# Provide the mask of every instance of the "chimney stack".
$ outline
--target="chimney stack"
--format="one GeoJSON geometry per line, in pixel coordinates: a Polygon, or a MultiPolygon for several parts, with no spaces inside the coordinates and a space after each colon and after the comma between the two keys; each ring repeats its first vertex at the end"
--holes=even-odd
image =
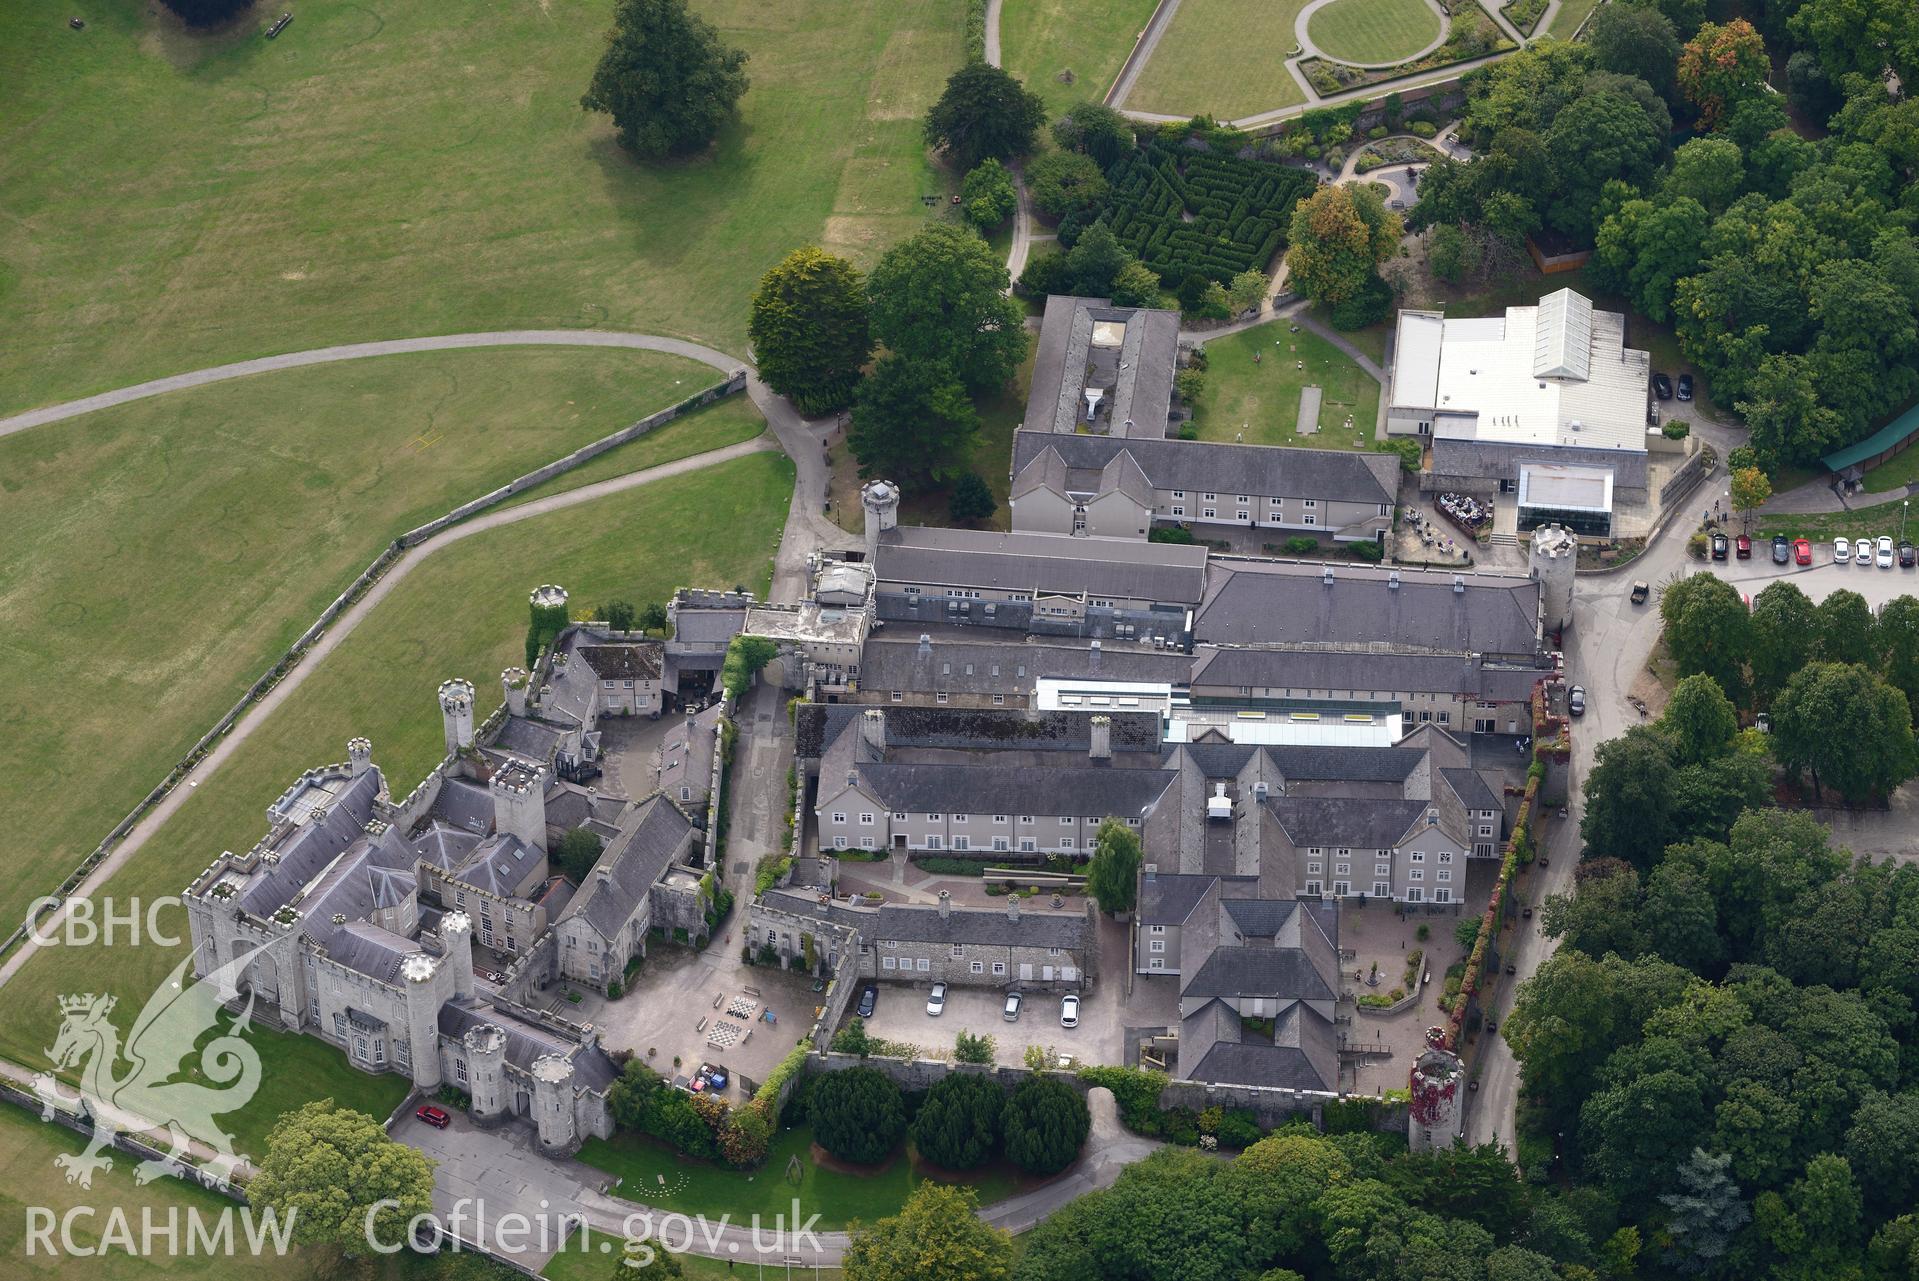
{"type": "Polygon", "coordinates": [[[1100,663],[1102,652],[1102,644],[1099,639],[1095,639],[1090,642],[1088,670],[1096,673],[1100,668],[1100,663]]]}
{"type": "Polygon", "coordinates": [[[938,912],[941,920],[950,919],[951,909],[950,892],[941,889],[938,896],[938,912]]]}
{"type": "Polygon", "coordinates": [[[919,656],[923,658],[930,656],[931,650],[930,634],[923,633],[919,635],[917,651],[919,656]]]}
{"type": "Polygon", "coordinates": [[[1452,582],[1452,589],[1455,594],[1463,594],[1465,591],[1465,582],[1462,574],[1454,574],[1452,582]]]}
{"type": "Polygon", "coordinates": [[[1089,758],[1094,761],[1110,761],[1112,756],[1111,735],[1111,717],[1104,714],[1091,716],[1089,724],[1089,758]]]}
{"type": "Polygon", "coordinates": [[[1007,915],[1009,920],[1015,922],[1019,921],[1021,895],[1016,892],[1009,892],[1008,897],[1007,915]]]}

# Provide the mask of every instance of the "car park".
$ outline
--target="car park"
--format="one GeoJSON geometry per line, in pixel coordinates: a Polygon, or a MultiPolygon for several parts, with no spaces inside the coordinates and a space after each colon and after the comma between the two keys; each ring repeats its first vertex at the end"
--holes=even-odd
{"type": "Polygon", "coordinates": [[[877,987],[869,984],[862,991],[858,1000],[856,1012],[861,1018],[867,1018],[872,1016],[876,1008],[877,1000],[877,987]]]}
{"type": "Polygon", "coordinates": [[[1877,539],[1876,550],[1876,563],[1879,568],[1890,569],[1894,567],[1895,561],[1895,551],[1892,537],[1882,535],[1877,539]]]}
{"type": "Polygon", "coordinates": [[[1022,1002],[1022,995],[1016,991],[1007,994],[1003,1008],[1003,1019],[1007,1022],[1017,1022],[1022,1002]]]}
{"type": "Polygon", "coordinates": [[[1855,563],[1862,565],[1870,565],[1873,561],[1873,546],[1870,537],[1861,537],[1854,541],[1855,563]]]}
{"type": "Polygon", "coordinates": [[[1644,580],[1636,580],[1631,584],[1630,598],[1633,605],[1644,605],[1649,598],[1650,592],[1649,583],[1644,580]]]}
{"type": "Polygon", "coordinates": [[[1063,1028],[1074,1028],[1078,1027],[1080,998],[1077,993],[1068,993],[1062,999],[1060,1017],[1060,1023],[1063,1028]]]}
{"type": "Polygon", "coordinates": [[[938,1017],[943,1013],[946,999],[946,983],[940,982],[934,984],[929,994],[926,1009],[927,1014],[932,1017],[938,1017]]]}
{"type": "Polygon", "coordinates": [[[1728,538],[1722,533],[1714,533],[1711,537],[1711,558],[1716,561],[1724,561],[1728,559],[1728,553],[1730,544],[1728,538]]]}
{"type": "Polygon", "coordinates": [[[1791,550],[1790,545],[1785,535],[1774,535],[1771,546],[1772,559],[1775,564],[1784,565],[1790,562],[1791,550]]]}
{"type": "Polygon", "coordinates": [[[438,1107],[429,1105],[422,1105],[416,1111],[416,1117],[423,1122],[435,1128],[446,1129],[450,1123],[450,1115],[444,1110],[438,1107]]]}
{"type": "Polygon", "coordinates": [[[1810,541],[1802,537],[1794,541],[1794,555],[1795,563],[1800,566],[1809,566],[1812,562],[1812,547],[1810,541]]]}
{"type": "Polygon", "coordinates": [[[1683,373],[1678,377],[1677,388],[1677,399],[1683,402],[1689,402],[1693,399],[1694,391],[1694,381],[1692,375],[1688,373],[1683,373]]]}
{"type": "Polygon", "coordinates": [[[1833,551],[1833,560],[1835,564],[1842,564],[1849,563],[1851,559],[1851,546],[1849,540],[1842,536],[1834,538],[1833,551]]]}
{"type": "Polygon", "coordinates": [[[1673,399],[1673,386],[1669,377],[1664,373],[1656,371],[1653,375],[1653,388],[1657,399],[1662,401],[1673,399]]]}
{"type": "Polygon", "coordinates": [[[1752,552],[1752,541],[1749,535],[1742,533],[1735,540],[1735,554],[1738,559],[1750,559],[1752,552]]]}
{"type": "Polygon", "coordinates": [[[1583,686],[1576,685],[1571,688],[1568,697],[1568,710],[1573,717],[1582,717],[1586,709],[1586,695],[1583,686]]]}

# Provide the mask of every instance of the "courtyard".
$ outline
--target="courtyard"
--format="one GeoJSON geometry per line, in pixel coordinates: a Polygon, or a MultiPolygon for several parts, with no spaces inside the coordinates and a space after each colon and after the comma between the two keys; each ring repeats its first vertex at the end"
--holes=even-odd
{"type": "Polygon", "coordinates": [[[1331,343],[1299,325],[1282,318],[1207,342],[1205,384],[1192,420],[1202,440],[1345,450],[1369,450],[1373,444],[1381,390],[1378,382],[1331,343]],[[1302,421],[1302,403],[1309,406],[1308,421],[1302,421]]]}

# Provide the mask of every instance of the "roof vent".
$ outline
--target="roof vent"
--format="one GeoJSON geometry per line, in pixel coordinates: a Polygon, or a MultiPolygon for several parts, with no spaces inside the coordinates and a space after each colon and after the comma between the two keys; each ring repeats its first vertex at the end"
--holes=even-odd
{"type": "Polygon", "coordinates": [[[1455,594],[1463,594],[1465,590],[1465,581],[1462,575],[1456,573],[1453,577],[1453,590],[1455,594]]]}
{"type": "Polygon", "coordinates": [[[1269,785],[1265,780],[1255,781],[1254,788],[1255,799],[1262,801],[1268,798],[1269,790],[1269,785]]]}
{"type": "Polygon", "coordinates": [[[1574,432],[1578,432],[1582,430],[1582,422],[1579,420],[1571,420],[1569,424],[1570,430],[1574,432]]]}
{"type": "Polygon", "coordinates": [[[1401,584],[1400,573],[1396,569],[1389,572],[1389,590],[1398,590],[1401,584]]]}
{"type": "Polygon", "coordinates": [[[1208,820],[1231,820],[1233,807],[1231,798],[1226,794],[1226,783],[1217,781],[1214,794],[1206,799],[1208,820]]]}
{"type": "Polygon", "coordinates": [[[1335,572],[1331,565],[1323,565],[1322,582],[1327,585],[1333,584],[1335,580],[1335,572]]]}

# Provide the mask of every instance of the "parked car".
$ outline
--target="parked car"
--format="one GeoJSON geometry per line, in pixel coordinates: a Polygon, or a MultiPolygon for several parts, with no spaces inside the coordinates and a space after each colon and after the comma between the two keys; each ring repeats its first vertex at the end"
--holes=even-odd
{"type": "Polygon", "coordinates": [[[1833,560],[1835,564],[1842,564],[1849,563],[1851,559],[1851,548],[1849,540],[1842,536],[1834,538],[1834,545],[1833,560]]]}
{"type": "Polygon", "coordinates": [[[1915,549],[1913,544],[1909,541],[1900,542],[1898,550],[1899,563],[1902,568],[1913,568],[1915,564],[1915,549]]]}
{"type": "Polygon", "coordinates": [[[1007,1022],[1016,1022],[1019,1016],[1022,1000],[1021,994],[1016,991],[1007,994],[1003,1010],[1003,1019],[1007,1022]]]}
{"type": "Polygon", "coordinates": [[[1571,688],[1568,698],[1568,710],[1573,717],[1582,717],[1586,709],[1586,697],[1583,686],[1576,685],[1571,688]]]}
{"type": "Polygon", "coordinates": [[[1789,563],[1791,554],[1790,544],[1784,535],[1774,535],[1771,546],[1772,559],[1775,564],[1784,565],[1789,563]]]}
{"type": "Polygon", "coordinates": [[[1889,569],[1894,567],[1895,561],[1895,550],[1893,541],[1891,537],[1882,535],[1877,539],[1876,550],[1876,563],[1879,568],[1889,569]]]}
{"type": "Polygon", "coordinates": [[[1677,400],[1684,402],[1689,402],[1693,399],[1694,391],[1694,381],[1691,373],[1683,373],[1678,377],[1677,388],[1677,400]]]}
{"type": "Polygon", "coordinates": [[[946,997],[946,983],[938,982],[932,986],[927,1002],[926,1011],[929,1016],[936,1017],[942,1015],[946,997]]]}
{"type": "Polygon", "coordinates": [[[1673,399],[1673,386],[1669,377],[1664,373],[1656,371],[1653,375],[1653,387],[1656,397],[1661,401],[1673,399]]]}
{"type": "Polygon", "coordinates": [[[1812,562],[1812,547],[1810,541],[1802,537],[1795,540],[1794,545],[1794,555],[1795,563],[1800,566],[1809,566],[1812,562]]]}
{"type": "Polygon", "coordinates": [[[1873,547],[1871,537],[1862,537],[1855,540],[1854,545],[1854,555],[1855,563],[1862,565],[1870,565],[1873,561],[1873,547]]]}
{"type": "Polygon", "coordinates": [[[1077,1027],[1079,1016],[1080,996],[1075,993],[1068,993],[1062,999],[1060,1017],[1061,1026],[1068,1029],[1077,1027]]]}
{"type": "Polygon", "coordinates": [[[1722,533],[1714,533],[1711,537],[1711,559],[1715,561],[1724,561],[1728,559],[1729,539],[1722,533]]]}
{"type": "Polygon", "coordinates": [[[1749,535],[1742,533],[1735,539],[1735,554],[1738,559],[1750,559],[1752,554],[1752,541],[1749,535]]]}
{"type": "Polygon", "coordinates": [[[423,1122],[435,1128],[446,1129],[450,1123],[450,1115],[444,1110],[436,1106],[428,1105],[422,1105],[416,1111],[416,1117],[423,1122]]]}
{"type": "Polygon", "coordinates": [[[862,1018],[870,1018],[874,1013],[877,1001],[877,987],[869,984],[861,991],[856,1010],[857,1015],[862,1018]]]}
{"type": "Polygon", "coordinates": [[[1649,583],[1644,580],[1636,580],[1631,584],[1630,599],[1634,605],[1643,605],[1649,599],[1650,591],[1649,583]]]}
{"type": "Polygon", "coordinates": [[[1769,713],[1765,712],[1758,712],[1755,719],[1755,728],[1762,733],[1770,733],[1772,729],[1769,713]]]}

